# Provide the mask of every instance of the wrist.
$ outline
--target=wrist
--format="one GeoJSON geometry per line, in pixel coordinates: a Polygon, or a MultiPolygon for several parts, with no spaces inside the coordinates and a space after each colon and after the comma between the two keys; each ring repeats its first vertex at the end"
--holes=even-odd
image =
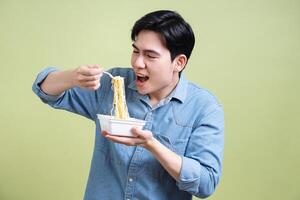
{"type": "Polygon", "coordinates": [[[76,87],[80,85],[79,84],[77,78],[77,69],[72,69],[67,71],[69,75],[69,80],[70,88],[76,87]]]}
{"type": "Polygon", "coordinates": [[[154,150],[158,143],[157,139],[153,137],[154,138],[152,138],[146,142],[145,146],[144,146],[148,151],[152,152],[154,150]]]}

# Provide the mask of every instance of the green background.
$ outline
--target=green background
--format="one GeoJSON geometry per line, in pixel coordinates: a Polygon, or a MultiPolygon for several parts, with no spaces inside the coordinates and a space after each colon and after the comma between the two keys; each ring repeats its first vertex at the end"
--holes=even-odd
{"type": "Polygon", "coordinates": [[[300,166],[300,80],[300,0],[268,0],[168,1],[146,1],[130,0],[124,1],[52,0],[47,1],[29,0],[25,1],[9,0],[0,0],[0,93],[0,200],[51,200],[82,199],[87,179],[93,147],[94,133],[93,123],[85,118],[62,111],[55,110],[43,104],[31,91],[31,86],[37,73],[47,66],[58,66],[62,69],[69,69],[85,64],[99,63],[106,69],[115,65],[129,66],[131,51],[130,31],[134,22],[147,12],[159,9],[170,9],[179,11],[193,28],[196,36],[196,46],[184,74],[188,79],[209,89],[218,97],[224,106],[226,118],[225,152],[223,174],[220,184],[210,200],[283,200],[299,200],[300,166]]]}

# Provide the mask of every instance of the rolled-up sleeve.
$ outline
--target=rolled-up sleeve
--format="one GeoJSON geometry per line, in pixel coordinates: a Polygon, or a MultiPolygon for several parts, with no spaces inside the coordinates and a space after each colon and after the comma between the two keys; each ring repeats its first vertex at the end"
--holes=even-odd
{"type": "Polygon", "coordinates": [[[222,166],[224,142],[224,115],[222,107],[219,105],[215,105],[208,114],[204,117],[202,119],[197,126],[193,131],[188,143],[185,155],[182,158],[182,165],[179,179],[177,183],[179,189],[186,191],[196,196],[201,198],[205,198],[211,195],[214,191],[219,181],[222,171],[222,166]]]}
{"type": "Polygon", "coordinates": [[[50,67],[45,69],[37,75],[37,77],[32,86],[33,92],[45,103],[56,109],[61,109],[69,111],[83,116],[93,120],[96,118],[97,111],[96,109],[99,102],[99,97],[98,92],[99,89],[95,91],[91,90],[84,89],[77,87],[72,88],[68,90],[57,96],[53,96],[49,95],[42,91],[40,85],[51,72],[58,71],[58,68],[54,67],[50,67]]]}
{"type": "Polygon", "coordinates": [[[32,87],[33,92],[45,103],[50,102],[54,102],[56,101],[64,95],[64,93],[60,94],[61,95],[55,96],[49,95],[43,92],[40,86],[41,84],[45,79],[51,72],[57,71],[59,70],[55,67],[50,67],[45,69],[37,75],[36,79],[33,84],[32,87]]]}

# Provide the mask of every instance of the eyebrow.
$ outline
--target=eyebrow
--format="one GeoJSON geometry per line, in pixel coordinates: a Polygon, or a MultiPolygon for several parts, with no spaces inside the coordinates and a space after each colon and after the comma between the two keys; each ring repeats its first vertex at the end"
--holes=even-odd
{"type": "MultiPolygon", "coordinates": [[[[150,49],[144,49],[146,50],[142,50],[147,53],[152,53],[158,55],[160,55],[160,53],[154,50],[150,49]]],[[[132,47],[138,50],[140,49],[134,44],[132,44],[132,47]]]]}

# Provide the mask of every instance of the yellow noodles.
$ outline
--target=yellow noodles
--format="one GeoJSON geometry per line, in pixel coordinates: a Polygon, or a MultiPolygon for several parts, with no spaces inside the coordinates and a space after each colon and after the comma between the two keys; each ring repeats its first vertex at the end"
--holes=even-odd
{"type": "Polygon", "coordinates": [[[119,76],[115,76],[112,80],[112,82],[114,90],[114,97],[113,104],[115,113],[115,117],[118,119],[127,119],[129,116],[127,109],[125,97],[124,86],[124,78],[119,76]]]}

